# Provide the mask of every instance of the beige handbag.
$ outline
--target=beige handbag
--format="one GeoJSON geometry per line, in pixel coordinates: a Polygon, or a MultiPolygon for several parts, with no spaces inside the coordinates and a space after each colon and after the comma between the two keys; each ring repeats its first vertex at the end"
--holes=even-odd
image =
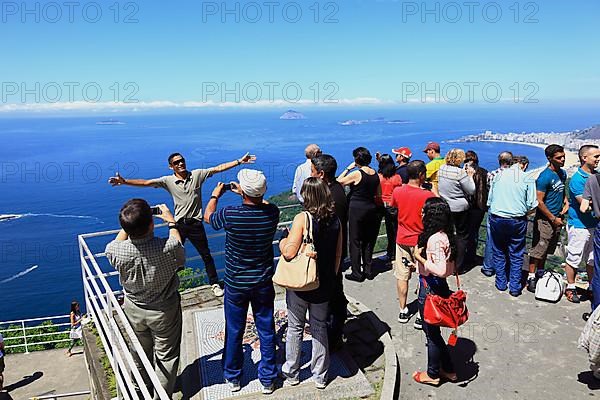
{"type": "Polygon", "coordinates": [[[312,229],[312,217],[309,212],[305,212],[307,217],[307,231],[304,236],[302,244],[296,256],[292,259],[288,261],[282,256],[280,256],[275,273],[273,277],[273,282],[280,286],[293,291],[310,291],[319,288],[319,280],[316,259],[309,257],[306,253],[315,252],[314,247],[312,229]]]}

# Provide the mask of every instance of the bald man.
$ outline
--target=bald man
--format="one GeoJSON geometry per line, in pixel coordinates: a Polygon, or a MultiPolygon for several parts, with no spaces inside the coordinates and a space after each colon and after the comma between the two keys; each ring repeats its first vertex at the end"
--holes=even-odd
{"type": "Polygon", "coordinates": [[[296,168],[293,184],[292,191],[296,196],[299,202],[303,203],[303,199],[300,193],[304,180],[311,176],[311,171],[312,159],[322,154],[322,152],[318,145],[314,144],[311,144],[306,147],[305,152],[305,156],[307,160],[296,168]]]}

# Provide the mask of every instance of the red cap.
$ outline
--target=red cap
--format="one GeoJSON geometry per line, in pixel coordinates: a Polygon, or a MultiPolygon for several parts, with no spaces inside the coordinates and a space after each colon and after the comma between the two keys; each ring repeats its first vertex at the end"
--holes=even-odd
{"type": "Polygon", "coordinates": [[[425,152],[431,149],[439,153],[441,149],[439,144],[436,142],[428,142],[428,143],[424,150],[423,151],[425,152]]]}
{"type": "Polygon", "coordinates": [[[392,153],[397,154],[395,155],[400,155],[408,159],[409,159],[412,157],[412,153],[410,149],[407,147],[400,147],[402,148],[392,149],[392,153]]]}

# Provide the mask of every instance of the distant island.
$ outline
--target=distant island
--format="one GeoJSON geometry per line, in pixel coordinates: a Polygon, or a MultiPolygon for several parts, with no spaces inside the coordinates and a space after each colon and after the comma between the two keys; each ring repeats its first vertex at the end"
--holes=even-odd
{"type": "Polygon", "coordinates": [[[126,125],[126,123],[121,121],[115,120],[109,119],[111,120],[107,120],[101,121],[96,122],[96,125],[126,125]]]}
{"type": "Polygon", "coordinates": [[[374,123],[397,124],[409,124],[414,122],[407,120],[387,120],[383,117],[378,117],[373,119],[357,120],[352,119],[338,122],[339,125],[344,126],[348,126],[361,125],[370,123],[374,123]]]}
{"type": "Polygon", "coordinates": [[[282,115],[281,115],[279,119],[282,120],[302,120],[307,118],[301,113],[294,110],[289,110],[282,115]]]}

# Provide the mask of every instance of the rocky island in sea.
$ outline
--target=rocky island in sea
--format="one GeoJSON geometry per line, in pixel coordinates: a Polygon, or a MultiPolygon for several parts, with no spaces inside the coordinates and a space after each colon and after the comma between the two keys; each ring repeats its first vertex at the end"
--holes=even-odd
{"type": "Polygon", "coordinates": [[[361,124],[375,123],[398,124],[407,124],[412,122],[408,120],[387,120],[383,117],[379,117],[372,119],[360,120],[356,120],[352,119],[338,122],[339,125],[346,126],[363,125],[361,124]]]}
{"type": "Polygon", "coordinates": [[[294,110],[289,110],[282,115],[280,117],[281,120],[299,120],[306,119],[306,116],[301,113],[294,110]]]}

